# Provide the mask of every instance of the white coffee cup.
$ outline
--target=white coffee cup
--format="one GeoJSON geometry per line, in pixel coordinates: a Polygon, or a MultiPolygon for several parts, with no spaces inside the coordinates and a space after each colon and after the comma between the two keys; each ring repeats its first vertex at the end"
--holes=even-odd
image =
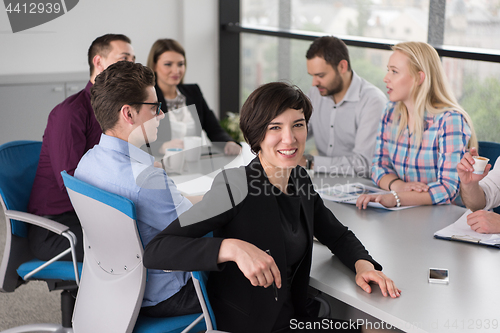
{"type": "Polygon", "coordinates": [[[185,154],[183,150],[180,148],[168,148],[165,153],[165,154],[163,158],[163,164],[167,172],[171,172],[180,173],[183,171],[184,165],[185,154]]]}
{"type": "Polygon", "coordinates": [[[202,138],[198,136],[187,136],[183,138],[184,146],[185,160],[189,162],[195,162],[199,160],[201,155],[201,152],[202,138]]]}
{"type": "Polygon", "coordinates": [[[473,156],[475,163],[473,164],[474,172],[472,173],[477,174],[483,174],[484,170],[487,165],[489,161],[489,159],[484,157],[477,156],[473,156]]]}

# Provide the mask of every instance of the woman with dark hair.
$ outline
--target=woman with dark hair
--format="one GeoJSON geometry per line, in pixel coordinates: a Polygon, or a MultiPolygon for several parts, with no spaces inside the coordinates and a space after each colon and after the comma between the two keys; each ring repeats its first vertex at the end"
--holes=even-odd
{"type": "Polygon", "coordinates": [[[306,170],[296,165],[302,156],[307,136],[307,125],[312,109],[309,99],[296,87],[285,83],[275,82],[261,86],[250,95],[241,110],[240,127],[249,145],[258,156],[245,167],[225,170],[217,176],[211,189],[202,200],[154,238],[145,248],[144,265],[149,268],[192,271],[197,270],[211,271],[208,282],[209,297],[217,320],[218,329],[233,332],[284,332],[290,330],[290,319],[310,316],[306,308],[308,283],[312,256],[313,236],[328,247],[346,265],[356,273],[356,283],[367,292],[371,292],[370,281],[377,283],[385,296],[398,297],[401,291],[380,271],[381,266],[374,261],[354,234],[338,221],[316,192],[306,170]],[[202,237],[213,230],[213,238],[202,237]]]}
{"type": "Polygon", "coordinates": [[[174,39],[159,39],[153,44],[148,57],[147,66],[156,73],[156,83],[155,88],[158,99],[162,104],[166,114],[162,127],[166,126],[168,130],[159,132],[158,144],[163,144],[157,149],[163,154],[167,148],[183,148],[183,137],[188,136],[200,136],[203,128],[210,140],[224,150],[224,154],[233,155],[239,154],[241,148],[224,130],[220,125],[212,110],[208,106],[197,84],[182,84],[186,69],[186,61],[184,48],[174,39]]]}

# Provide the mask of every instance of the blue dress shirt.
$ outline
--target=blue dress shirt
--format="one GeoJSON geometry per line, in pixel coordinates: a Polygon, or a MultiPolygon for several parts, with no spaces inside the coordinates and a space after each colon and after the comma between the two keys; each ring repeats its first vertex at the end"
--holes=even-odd
{"type": "MultiPolygon", "coordinates": [[[[138,228],[144,247],[158,234],[180,215],[192,206],[191,202],[182,196],[171,179],[166,175],[165,171],[153,166],[154,158],[140,149],[118,138],[102,134],[99,142],[82,157],[75,172],[74,176],[79,179],[109,192],[117,194],[127,198],[134,202],[136,210],[138,228]]],[[[148,276],[142,306],[153,306],[178,292],[186,283],[191,276],[186,272],[165,272],[161,270],[148,269],[148,276]]]]}

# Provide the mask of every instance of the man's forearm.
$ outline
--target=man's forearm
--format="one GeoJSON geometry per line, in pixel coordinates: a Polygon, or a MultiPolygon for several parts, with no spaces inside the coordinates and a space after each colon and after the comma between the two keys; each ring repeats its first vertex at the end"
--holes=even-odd
{"type": "Polygon", "coordinates": [[[486,206],[486,200],[484,192],[477,182],[476,183],[466,184],[461,184],[460,192],[462,200],[468,209],[475,211],[482,209],[486,206]]]}

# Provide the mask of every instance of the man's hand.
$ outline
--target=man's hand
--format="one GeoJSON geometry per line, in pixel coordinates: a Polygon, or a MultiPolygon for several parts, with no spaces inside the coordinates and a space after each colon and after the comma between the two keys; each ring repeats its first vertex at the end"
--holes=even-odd
{"type": "Polygon", "coordinates": [[[494,233],[500,233],[500,215],[493,212],[483,210],[479,210],[472,213],[467,216],[467,222],[469,226],[470,224],[471,229],[479,233],[489,234],[494,233]]]}
{"type": "Polygon", "coordinates": [[[163,169],[163,167],[161,163],[162,162],[156,161],[155,161],[153,165],[154,167],[158,168],[163,169]]]}
{"type": "Polygon", "coordinates": [[[484,174],[474,174],[473,164],[476,164],[472,156],[478,156],[477,149],[473,147],[470,152],[466,152],[460,162],[457,166],[458,175],[462,184],[467,186],[472,183],[477,183],[485,177],[488,173],[491,168],[491,164],[487,165],[483,173],[484,174]]]}

